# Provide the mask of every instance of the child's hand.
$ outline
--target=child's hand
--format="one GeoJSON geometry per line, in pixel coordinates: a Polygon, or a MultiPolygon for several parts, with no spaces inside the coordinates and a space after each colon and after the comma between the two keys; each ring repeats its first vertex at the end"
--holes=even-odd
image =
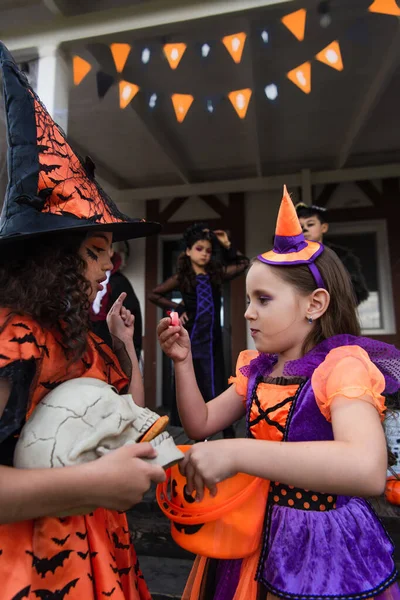
{"type": "Polygon", "coordinates": [[[101,458],[86,465],[92,472],[88,479],[88,486],[90,486],[90,497],[89,504],[115,510],[123,511],[140,502],[145,492],[150,488],[151,482],[160,483],[164,481],[166,476],[162,467],[145,462],[140,458],[153,458],[158,454],[148,442],[139,444],[131,444],[110,452],[101,458]]]}
{"type": "Polygon", "coordinates": [[[113,340],[115,339],[119,340],[126,345],[128,343],[132,343],[134,332],[134,315],[122,304],[127,295],[124,291],[115,302],[108,313],[106,318],[108,327],[113,340]]]}
{"type": "Polygon", "coordinates": [[[180,325],[176,326],[171,326],[171,317],[166,317],[161,320],[158,326],[157,331],[159,341],[162,351],[175,362],[179,362],[183,361],[188,357],[190,350],[190,341],[188,333],[186,329],[180,325]]]}
{"type": "Polygon", "coordinates": [[[181,472],[187,479],[187,490],[189,494],[196,492],[196,500],[201,501],[204,496],[204,487],[208,488],[212,496],[215,496],[217,492],[216,484],[224,480],[234,476],[237,472],[235,457],[235,452],[232,440],[218,440],[218,441],[198,443],[192,446],[185,454],[184,460],[180,463],[179,468],[181,472]]]}

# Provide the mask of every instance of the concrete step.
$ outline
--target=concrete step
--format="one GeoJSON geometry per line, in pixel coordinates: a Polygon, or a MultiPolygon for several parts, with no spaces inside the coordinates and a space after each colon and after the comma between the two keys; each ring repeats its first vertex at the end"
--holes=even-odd
{"type": "Polygon", "coordinates": [[[158,557],[146,556],[140,557],[140,566],[152,596],[153,600],[180,600],[188,577],[192,566],[193,560],[176,559],[163,557],[161,561],[158,557]]]}

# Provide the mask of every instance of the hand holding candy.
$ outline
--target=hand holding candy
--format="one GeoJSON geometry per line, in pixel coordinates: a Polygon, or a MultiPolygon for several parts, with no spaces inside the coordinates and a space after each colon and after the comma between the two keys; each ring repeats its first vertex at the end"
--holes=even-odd
{"type": "Polygon", "coordinates": [[[180,321],[178,312],[175,311],[171,311],[169,317],[170,315],[171,322],[171,326],[178,326],[180,325],[180,321]]]}

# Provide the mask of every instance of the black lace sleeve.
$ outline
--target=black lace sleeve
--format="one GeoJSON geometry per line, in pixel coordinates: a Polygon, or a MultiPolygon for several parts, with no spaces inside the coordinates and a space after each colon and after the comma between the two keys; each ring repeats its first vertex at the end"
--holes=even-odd
{"type": "Polygon", "coordinates": [[[246,270],[249,265],[249,259],[238,251],[237,251],[232,244],[229,249],[225,249],[223,255],[224,264],[223,269],[223,280],[230,280],[242,274],[246,270]]]}
{"type": "Polygon", "coordinates": [[[17,436],[25,422],[26,413],[29,406],[30,387],[36,372],[36,360],[33,358],[29,360],[22,360],[13,362],[0,369],[0,378],[7,378],[12,384],[10,395],[4,411],[0,419],[0,464],[7,465],[11,465],[15,446],[17,440],[17,436]]]}

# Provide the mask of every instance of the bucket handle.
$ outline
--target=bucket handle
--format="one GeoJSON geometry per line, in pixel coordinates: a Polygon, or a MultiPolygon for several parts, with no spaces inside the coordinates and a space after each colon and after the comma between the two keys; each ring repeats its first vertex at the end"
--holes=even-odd
{"type": "Polygon", "coordinates": [[[183,522],[194,525],[209,522],[218,519],[242,504],[247,497],[257,492],[256,491],[266,480],[256,477],[247,487],[221,506],[212,509],[208,509],[199,510],[200,507],[196,506],[197,512],[194,514],[174,505],[169,499],[165,491],[169,480],[157,486],[156,495],[159,506],[161,510],[171,521],[181,523],[183,522]]]}

